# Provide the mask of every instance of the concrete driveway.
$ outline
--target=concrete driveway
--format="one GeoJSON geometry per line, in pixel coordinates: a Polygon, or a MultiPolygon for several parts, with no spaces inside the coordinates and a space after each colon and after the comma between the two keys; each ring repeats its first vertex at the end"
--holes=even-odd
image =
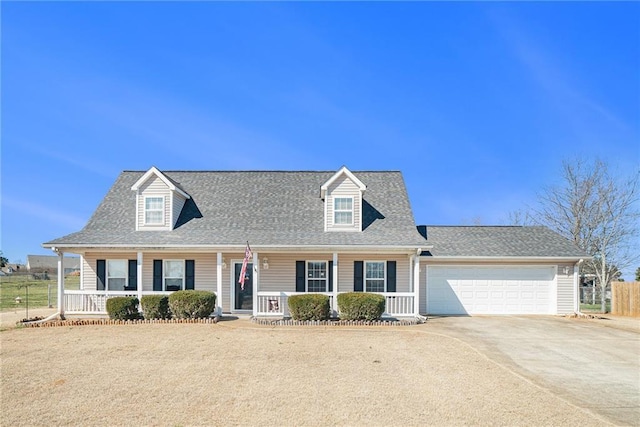
{"type": "Polygon", "coordinates": [[[607,320],[587,320],[548,316],[475,316],[471,317],[437,317],[428,319],[429,330],[460,339],[498,363],[572,403],[580,407],[589,409],[616,424],[625,425],[640,425],[640,330],[635,322],[627,322],[622,329],[610,327],[606,324],[607,320]]]}

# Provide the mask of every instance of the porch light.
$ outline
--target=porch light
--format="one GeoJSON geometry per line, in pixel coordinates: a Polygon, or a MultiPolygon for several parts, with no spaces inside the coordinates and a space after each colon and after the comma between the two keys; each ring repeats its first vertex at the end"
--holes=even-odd
{"type": "Polygon", "coordinates": [[[569,268],[568,266],[564,266],[563,269],[563,271],[565,275],[569,275],[569,268]]]}
{"type": "Polygon", "coordinates": [[[225,258],[223,256],[222,261],[222,268],[225,269],[227,268],[227,266],[225,258]]]}
{"type": "Polygon", "coordinates": [[[265,257],[263,260],[263,269],[268,270],[269,268],[268,258],[265,257]]]}

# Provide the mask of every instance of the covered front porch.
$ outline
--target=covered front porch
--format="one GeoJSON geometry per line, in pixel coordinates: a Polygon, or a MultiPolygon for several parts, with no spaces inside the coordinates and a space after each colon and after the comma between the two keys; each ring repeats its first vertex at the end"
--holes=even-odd
{"type": "MultiPolygon", "coordinates": [[[[231,314],[244,314],[259,317],[290,317],[288,298],[294,295],[314,293],[329,296],[332,317],[339,317],[338,295],[347,292],[366,292],[379,294],[385,297],[384,317],[413,317],[419,315],[420,264],[416,253],[355,253],[321,252],[297,253],[254,250],[247,267],[244,288],[237,285],[242,263],[242,253],[238,251],[202,251],[186,253],[149,251],[82,252],[80,290],[65,289],[64,274],[58,274],[58,311],[60,315],[106,315],[106,301],[110,298],[122,296],[142,297],[146,295],[169,295],[174,290],[166,285],[181,281],[165,272],[158,275],[156,268],[164,262],[168,268],[178,260],[185,265],[182,289],[199,289],[216,293],[216,315],[231,314]],[[111,264],[125,266],[128,272],[116,281],[110,271],[111,264]]],[[[59,271],[64,271],[64,252],[59,250],[59,271]]]]}

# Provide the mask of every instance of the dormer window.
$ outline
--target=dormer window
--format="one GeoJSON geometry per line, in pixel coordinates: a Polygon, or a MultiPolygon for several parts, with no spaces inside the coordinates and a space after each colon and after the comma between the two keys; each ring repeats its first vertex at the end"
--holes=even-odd
{"type": "Polygon", "coordinates": [[[164,225],[164,197],[147,196],[144,200],[145,211],[144,215],[145,221],[145,225],[164,225]]]}
{"type": "Polygon", "coordinates": [[[353,197],[335,197],[334,200],[334,225],[353,225],[353,197]]]}

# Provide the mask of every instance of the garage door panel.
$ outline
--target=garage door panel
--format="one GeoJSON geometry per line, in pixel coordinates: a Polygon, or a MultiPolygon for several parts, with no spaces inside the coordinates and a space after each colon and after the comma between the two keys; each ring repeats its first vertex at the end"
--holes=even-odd
{"type": "Polygon", "coordinates": [[[551,312],[550,307],[551,302],[550,295],[555,286],[555,269],[549,266],[543,267],[474,267],[465,266],[457,267],[429,266],[427,274],[427,306],[430,314],[547,314],[551,312]]]}

